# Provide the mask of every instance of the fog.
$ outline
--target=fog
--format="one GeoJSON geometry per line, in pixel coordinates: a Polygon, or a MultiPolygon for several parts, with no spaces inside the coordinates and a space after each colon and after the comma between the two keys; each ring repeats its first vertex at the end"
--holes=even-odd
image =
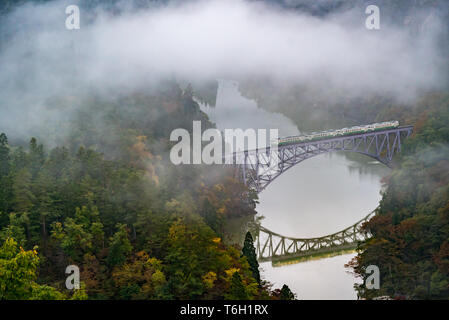
{"type": "Polygon", "coordinates": [[[279,113],[271,113],[258,107],[256,102],[252,100],[243,98],[238,90],[239,83],[232,81],[221,79],[218,82],[219,85],[217,95],[216,105],[213,108],[205,104],[200,104],[201,108],[208,116],[211,121],[215,123],[217,128],[221,131],[228,129],[235,129],[239,128],[244,130],[249,129],[265,129],[269,133],[271,129],[278,130],[278,136],[281,137],[297,135],[300,133],[295,124],[287,117],[279,113]]]}
{"type": "MultiPolygon", "coordinates": [[[[438,12],[428,10],[416,12],[409,18],[424,21],[418,29],[390,23],[381,14],[381,30],[366,30],[364,8],[341,7],[322,15],[314,15],[306,10],[290,10],[261,1],[221,0],[174,1],[138,10],[126,0],[107,7],[81,6],[81,30],[65,29],[65,6],[80,3],[75,0],[65,1],[59,0],[40,4],[26,3],[0,19],[0,132],[6,132],[8,137],[28,139],[41,131],[55,117],[68,119],[90,93],[107,98],[122,93],[152,90],[165,79],[176,79],[183,83],[199,83],[217,79],[232,79],[237,83],[249,77],[268,78],[294,84],[304,83],[319,86],[325,83],[354,96],[365,96],[372,93],[391,96],[401,101],[411,101],[423,92],[440,88],[447,77],[439,40],[445,28],[438,12]]],[[[265,216],[264,226],[278,232],[297,237],[317,236],[337,231],[359,220],[374,208],[379,199],[380,181],[357,180],[357,175],[348,175],[346,164],[334,164],[344,158],[336,156],[331,159],[324,157],[310,160],[273,183],[261,196],[260,214],[265,216]],[[279,199],[290,199],[279,206],[279,199]]],[[[348,255],[325,262],[309,263],[272,273],[263,265],[268,279],[279,285],[293,280],[292,288],[304,298],[323,297],[322,288],[327,288],[329,297],[353,297],[352,277],[342,278],[343,264],[349,260],[348,255]],[[324,272],[330,275],[326,278],[321,277],[324,272]],[[301,279],[293,273],[304,275],[301,279]]],[[[259,108],[255,101],[240,102],[242,107],[237,110],[238,97],[235,87],[224,84],[219,91],[216,109],[208,112],[220,128],[280,128],[280,136],[295,134],[302,130],[281,114],[273,114],[259,108]]],[[[306,0],[284,0],[288,8],[305,4],[306,0]]],[[[315,8],[333,6],[333,0],[321,0],[315,8]]],[[[62,136],[69,128],[59,127],[53,134],[62,136]]],[[[101,115],[91,114],[100,127],[102,119],[101,115]]],[[[46,145],[51,144],[51,137],[47,137],[46,145]]]]}
{"type": "Polygon", "coordinates": [[[321,18],[294,11],[288,11],[260,2],[247,2],[242,0],[216,1],[173,2],[140,10],[128,8],[126,2],[116,4],[119,14],[97,7],[88,11],[81,9],[81,30],[69,30],[65,29],[65,7],[77,1],[54,1],[39,5],[28,3],[11,12],[2,22],[2,34],[8,34],[1,46],[0,61],[0,107],[6,116],[0,117],[0,128],[4,131],[16,134],[28,131],[45,120],[48,113],[48,101],[56,96],[72,96],[75,105],[78,97],[88,89],[108,95],[112,92],[147,89],[162,79],[171,78],[199,81],[221,78],[238,80],[249,75],[263,75],[295,82],[304,82],[322,78],[338,87],[351,90],[355,94],[363,95],[371,91],[392,94],[401,99],[413,97],[423,90],[437,89],[444,76],[441,71],[441,58],[437,49],[437,39],[442,28],[437,14],[419,32],[411,33],[405,28],[383,25],[380,31],[368,31],[363,23],[365,12],[355,9],[327,15],[321,18]]]}
{"type": "MultiPolygon", "coordinates": [[[[299,238],[312,238],[334,233],[353,225],[377,207],[381,196],[381,177],[388,173],[389,169],[376,161],[371,161],[361,155],[354,161],[348,159],[341,153],[331,153],[317,156],[302,162],[278,177],[259,195],[260,202],[256,209],[264,227],[282,235],[299,238]]],[[[352,285],[358,280],[348,273],[344,266],[355,254],[353,254],[279,267],[273,267],[270,262],[260,264],[263,277],[279,288],[285,283],[302,299],[356,299],[356,293],[352,285]]],[[[202,108],[217,125],[217,128],[254,128],[279,129],[280,136],[299,133],[298,129],[291,120],[277,113],[273,113],[257,107],[256,102],[242,96],[238,90],[238,84],[233,81],[220,80],[219,85],[216,106],[211,108],[203,104],[202,108]]]]}

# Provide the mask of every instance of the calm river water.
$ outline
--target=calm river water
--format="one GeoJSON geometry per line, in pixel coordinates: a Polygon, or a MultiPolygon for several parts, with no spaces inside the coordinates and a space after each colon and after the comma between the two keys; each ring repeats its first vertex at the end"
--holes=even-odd
{"type": "MultiPolygon", "coordinates": [[[[260,203],[257,208],[258,215],[263,216],[262,225],[276,233],[299,238],[315,237],[337,232],[355,223],[376,208],[380,199],[381,177],[388,173],[388,168],[368,158],[362,156],[356,161],[348,159],[344,154],[333,153],[321,155],[298,164],[270,184],[259,196],[260,203]]],[[[354,283],[359,281],[343,267],[355,254],[348,254],[335,257],[275,267],[269,262],[261,264],[262,277],[274,284],[275,289],[286,283],[299,299],[356,299],[356,294],[353,288],[354,283]]],[[[220,79],[216,105],[214,109],[203,105],[202,108],[217,125],[220,130],[234,128],[279,129],[279,136],[299,134],[299,130],[291,120],[280,114],[271,113],[257,107],[256,102],[243,97],[239,93],[237,83],[220,79]]]]}

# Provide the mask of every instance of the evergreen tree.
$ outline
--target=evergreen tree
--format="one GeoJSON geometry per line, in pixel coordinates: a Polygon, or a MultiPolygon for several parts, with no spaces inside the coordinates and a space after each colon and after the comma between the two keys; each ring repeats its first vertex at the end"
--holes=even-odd
{"type": "Polygon", "coordinates": [[[10,164],[10,151],[9,149],[7,136],[3,133],[1,133],[0,136],[0,179],[1,179],[9,174],[10,164]]]}
{"type": "Polygon", "coordinates": [[[240,275],[237,271],[232,276],[230,285],[229,294],[225,297],[229,300],[246,300],[248,299],[248,295],[240,275]]]}
{"type": "Polygon", "coordinates": [[[253,276],[259,285],[261,284],[260,272],[259,271],[259,265],[257,259],[256,250],[254,246],[254,242],[251,233],[248,231],[245,237],[244,245],[242,250],[242,254],[246,257],[250,266],[253,276]]]}
{"type": "Polygon", "coordinates": [[[125,262],[127,256],[132,250],[132,246],[129,240],[128,231],[125,224],[117,224],[118,231],[110,239],[111,243],[109,251],[109,254],[107,258],[107,264],[112,267],[114,266],[121,265],[125,262]]]}
{"type": "Polygon", "coordinates": [[[31,187],[31,176],[30,172],[26,169],[22,169],[14,176],[13,181],[13,199],[14,211],[19,212],[30,212],[34,202],[35,198],[32,192],[31,187]]]}
{"type": "Polygon", "coordinates": [[[0,240],[5,241],[10,238],[13,238],[20,246],[24,247],[27,241],[26,240],[25,231],[25,227],[29,225],[29,219],[27,213],[18,214],[14,213],[9,213],[9,225],[5,226],[0,232],[0,240]]]}
{"type": "Polygon", "coordinates": [[[295,296],[288,286],[285,283],[281,289],[280,294],[280,299],[283,300],[295,300],[295,296]]]}
{"type": "Polygon", "coordinates": [[[45,156],[42,144],[38,145],[37,142],[36,138],[32,138],[29,145],[29,153],[28,155],[30,168],[30,172],[34,178],[41,168],[44,162],[45,158],[45,156]]]}
{"type": "MultiPolygon", "coordinates": [[[[7,136],[3,132],[0,136],[0,213],[2,212],[7,213],[9,210],[9,205],[11,198],[11,180],[9,175],[10,173],[10,149],[9,149],[7,136]]],[[[5,225],[8,222],[6,214],[4,216],[0,215],[0,227],[5,225]]]]}
{"type": "Polygon", "coordinates": [[[221,242],[222,227],[228,218],[249,216],[255,212],[247,203],[247,189],[225,169],[213,178],[203,173],[204,168],[176,167],[164,162],[167,149],[166,136],[175,128],[191,128],[192,120],[202,120],[205,129],[212,126],[193,99],[191,88],[183,95],[178,85],[161,94],[156,92],[154,96],[138,95],[123,99],[118,103],[87,103],[83,117],[72,119],[73,136],[57,141],[67,143],[46,153],[36,139],[32,138],[27,149],[19,145],[10,148],[5,134],[0,137],[0,240],[14,238],[17,245],[7,244],[16,253],[4,258],[0,241],[0,298],[35,299],[53,299],[70,298],[67,294],[61,295],[51,287],[61,283],[61,273],[69,263],[79,265],[86,290],[76,290],[71,299],[85,299],[87,292],[92,299],[124,298],[165,299],[247,299],[260,296],[261,289],[255,280],[247,258],[243,257],[239,249],[221,242]],[[29,249],[37,246],[44,248],[41,253],[43,264],[38,266],[41,286],[36,284],[36,274],[29,264],[37,263],[35,250],[21,252],[20,246],[29,249]],[[28,263],[16,271],[28,273],[29,278],[10,273],[7,279],[1,277],[22,261],[28,263]],[[108,121],[98,129],[92,115],[105,113],[108,121]],[[158,259],[142,257],[136,260],[139,252],[145,252],[158,259]]]}
{"type": "Polygon", "coordinates": [[[215,209],[207,198],[205,198],[203,206],[202,215],[204,218],[204,220],[208,226],[209,226],[216,232],[221,236],[220,231],[220,221],[219,217],[216,212],[215,209]]]}

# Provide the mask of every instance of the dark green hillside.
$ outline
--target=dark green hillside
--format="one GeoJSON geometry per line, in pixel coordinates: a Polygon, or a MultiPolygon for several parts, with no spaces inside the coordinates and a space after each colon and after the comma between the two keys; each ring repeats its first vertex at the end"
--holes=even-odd
{"type": "MultiPolygon", "coordinates": [[[[167,154],[172,143],[167,140],[172,129],[183,127],[191,130],[192,120],[202,120],[204,129],[211,125],[187,91],[183,92],[175,83],[168,83],[150,95],[138,93],[106,100],[93,96],[84,99],[71,121],[58,125],[70,129],[53,149],[47,149],[44,142],[33,138],[27,147],[10,145],[6,134],[2,134],[0,140],[0,238],[3,245],[0,250],[0,274],[11,271],[10,264],[19,261],[13,275],[17,282],[0,276],[0,299],[61,298],[68,295],[64,286],[66,266],[73,264],[80,267],[83,292],[91,299],[190,299],[234,297],[236,281],[247,298],[269,297],[269,293],[264,286],[259,286],[254,268],[237,247],[225,245],[221,239],[225,236],[224,223],[228,218],[254,215],[255,200],[244,186],[233,178],[233,173],[217,167],[212,174],[200,166],[174,166],[170,162],[167,154]],[[28,273],[26,280],[20,273],[28,273]]],[[[44,128],[51,132],[56,121],[44,128]]],[[[64,98],[58,107],[63,109],[64,98]]],[[[79,294],[73,298],[87,298],[79,294]]]]}

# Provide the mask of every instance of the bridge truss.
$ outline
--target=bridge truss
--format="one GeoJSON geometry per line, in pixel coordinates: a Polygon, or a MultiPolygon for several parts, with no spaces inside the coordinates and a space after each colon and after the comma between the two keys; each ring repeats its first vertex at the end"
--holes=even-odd
{"type": "MultiPolygon", "coordinates": [[[[265,189],[269,184],[282,174],[297,164],[309,158],[328,152],[340,151],[360,153],[371,157],[390,167],[394,154],[401,152],[403,140],[410,136],[413,130],[413,126],[404,126],[397,128],[325,139],[314,141],[300,142],[282,146],[240,152],[232,155],[234,164],[237,168],[236,172],[246,185],[259,193],[265,189]]],[[[256,225],[254,236],[256,240],[256,249],[259,261],[280,261],[292,258],[297,258],[330,253],[335,253],[356,248],[358,242],[368,239],[371,235],[363,230],[362,226],[374,215],[373,211],[361,220],[349,227],[336,233],[316,238],[295,238],[284,236],[267,229],[260,225],[256,225]]]]}
{"type": "Polygon", "coordinates": [[[393,156],[401,151],[402,141],[412,133],[413,126],[405,126],[392,129],[338,137],[314,141],[296,143],[275,148],[268,148],[241,152],[238,156],[240,160],[236,166],[238,167],[238,173],[246,185],[254,189],[259,193],[263,190],[280,175],[297,164],[307,159],[324,153],[337,151],[354,152],[366,155],[375,159],[389,166],[392,160],[393,156]]]}

